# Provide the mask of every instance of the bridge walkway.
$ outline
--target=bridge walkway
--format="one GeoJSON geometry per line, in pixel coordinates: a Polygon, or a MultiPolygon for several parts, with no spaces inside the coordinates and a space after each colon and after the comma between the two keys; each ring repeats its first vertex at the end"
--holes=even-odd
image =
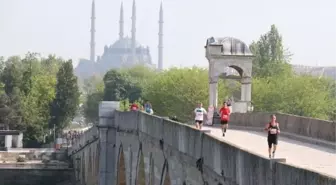
{"type": "MultiPolygon", "coordinates": [[[[298,141],[279,136],[279,143],[275,158],[286,158],[286,163],[289,164],[295,165],[295,166],[307,169],[331,176],[336,177],[336,149],[332,149],[298,141]]],[[[229,129],[225,137],[222,136],[222,132],[220,128],[216,127],[203,126],[202,130],[210,130],[212,135],[219,139],[233,144],[253,153],[260,155],[268,159],[267,142],[267,133],[253,131],[237,130],[229,129]]]]}

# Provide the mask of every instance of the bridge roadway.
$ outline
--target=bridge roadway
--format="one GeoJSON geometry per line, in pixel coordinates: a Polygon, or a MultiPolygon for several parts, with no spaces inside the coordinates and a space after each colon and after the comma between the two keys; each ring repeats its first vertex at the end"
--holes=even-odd
{"type": "MultiPolygon", "coordinates": [[[[306,143],[301,142],[279,136],[279,145],[276,154],[275,158],[286,158],[286,163],[299,167],[307,169],[331,176],[336,177],[336,150],[306,143]]],[[[203,126],[202,130],[210,130],[212,135],[219,139],[233,144],[253,153],[260,155],[266,158],[268,158],[267,144],[266,133],[253,131],[249,131],[228,129],[225,137],[222,136],[222,132],[220,128],[216,127],[203,126]]]]}

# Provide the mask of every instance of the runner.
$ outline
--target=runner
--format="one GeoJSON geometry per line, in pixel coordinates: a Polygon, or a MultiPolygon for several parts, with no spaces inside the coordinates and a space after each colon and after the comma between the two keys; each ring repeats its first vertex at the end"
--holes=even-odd
{"type": "Polygon", "coordinates": [[[136,111],[140,108],[138,106],[135,102],[130,106],[130,110],[135,111],[136,111]]]}
{"type": "Polygon", "coordinates": [[[201,130],[202,128],[202,127],[204,116],[205,114],[206,116],[207,112],[202,106],[202,103],[199,103],[197,108],[194,110],[195,118],[195,124],[197,129],[201,130]]]}
{"type": "Polygon", "coordinates": [[[268,132],[268,136],[267,140],[268,144],[268,148],[269,158],[274,158],[277,147],[278,141],[278,135],[280,132],[279,124],[276,120],[276,116],[274,114],[270,116],[271,120],[266,126],[264,130],[268,132]],[[273,144],[273,151],[271,156],[272,146],[273,144]]]}
{"type": "Polygon", "coordinates": [[[151,114],[153,112],[152,107],[149,101],[146,101],[145,105],[144,106],[145,112],[148,112],[146,113],[151,114]]]}
{"type": "Polygon", "coordinates": [[[219,114],[220,112],[221,122],[222,128],[223,138],[225,135],[226,131],[228,127],[228,126],[229,119],[231,112],[225,101],[223,104],[223,107],[220,109],[219,114]]]}

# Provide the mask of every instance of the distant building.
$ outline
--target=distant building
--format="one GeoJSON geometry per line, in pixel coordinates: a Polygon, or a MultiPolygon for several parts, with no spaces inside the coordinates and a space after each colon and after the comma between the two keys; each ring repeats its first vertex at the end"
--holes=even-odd
{"type": "MultiPolygon", "coordinates": [[[[121,4],[120,12],[119,29],[119,37],[116,42],[109,46],[105,45],[103,54],[96,57],[95,50],[95,4],[94,0],[93,0],[92,4],[91,27],[90,59],[81,59],[78,65],[75,70],[75,74],[82,79],[95,75],[104,75],[108,70],[113,69],[118,69],[126,67],[131,67],[135,65],[144,65],[153,68],[157,67],[152,61],[150,50],[148,46],[143,46],[136,41],[136,9],[135,0],[133,0],[132,15],[132,22],[131,37],[124,36],[124,25],[123,4],[121,4]]],[[[159,44],[158,49],[159,57],[158,62],[159,70],[162,70],[162,59],[163,51],[162,53],[163,43],[163,15],[162,2],[160,7],[159,24],[159,44]]]]}

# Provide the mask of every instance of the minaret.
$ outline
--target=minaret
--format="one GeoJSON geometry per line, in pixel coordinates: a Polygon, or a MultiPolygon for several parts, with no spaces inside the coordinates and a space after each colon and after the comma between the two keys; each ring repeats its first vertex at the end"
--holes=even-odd
{"type": "Polygon", "coordinates": [[[163,12],[162,1],[161,1],[159,17],[159,31],[158,36],[159,34],[158,52],[158,68],[159,70],[163,70],[163,22],[164,24],[163,19],[163,12]]]}
{"type": "Polygon", "coordinates": [[[90,60],[91,62],[95,62],[95,1],[93,0],[92,3],[91,21],[91,34],[90,51],[90,60]]]}
{"type": "Polygon", "coordinates": [[[136,9],[135,0],[133,0],[132,13],[132,27],[131,31],[132,37],[132,62],[135,63],[136,63],[136,9]]]}
{"type": "Polygon", "coordinates": [[[119,31],[119,39],[122,39],[124,36],[124,22],[123,3],[121,3],[120,11],[120,15],[119,26],[120,26],[119,31]]]}

